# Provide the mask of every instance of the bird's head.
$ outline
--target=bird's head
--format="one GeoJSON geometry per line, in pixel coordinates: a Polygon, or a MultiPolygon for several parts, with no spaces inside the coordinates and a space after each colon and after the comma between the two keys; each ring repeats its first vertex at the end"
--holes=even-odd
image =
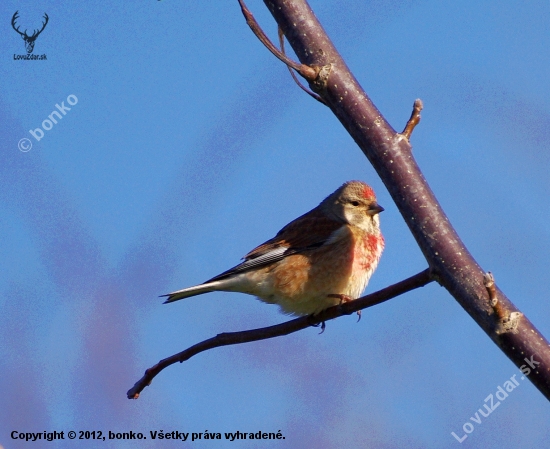
{"type": "Polygon", "coordinates": [[[366,184],[360,181],[349,181],[344,184],[322,202],[321,206],[327,215],[353,226],[356,226],[370,233],[379,233],[379,218],[378,214],[385,209],[377,203],[375,194],[372,188],[366,184]]]}

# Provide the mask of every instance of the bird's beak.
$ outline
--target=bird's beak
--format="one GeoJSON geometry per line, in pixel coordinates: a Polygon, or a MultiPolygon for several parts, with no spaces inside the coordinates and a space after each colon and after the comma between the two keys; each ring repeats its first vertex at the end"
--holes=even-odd
{"type": "Polygon", "coordinates": [[[384,209],[384,208],[377,203],[374,203],[370,205],[366,213],[371,216],[373,216],[385,210],[384,209]]]}

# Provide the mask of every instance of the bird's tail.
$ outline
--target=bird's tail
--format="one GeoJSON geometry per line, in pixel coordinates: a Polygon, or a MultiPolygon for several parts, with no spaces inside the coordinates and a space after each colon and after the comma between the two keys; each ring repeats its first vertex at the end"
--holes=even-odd
{"type": "Polygon", "coordinates": [[[168,297],[164,303],[164,304],[174,302],[178,300],[197,295],[214,291],[219,290],[220,281],[215,281],[190,287],[167,294],[160,296],[163,297],[168,297]]]}

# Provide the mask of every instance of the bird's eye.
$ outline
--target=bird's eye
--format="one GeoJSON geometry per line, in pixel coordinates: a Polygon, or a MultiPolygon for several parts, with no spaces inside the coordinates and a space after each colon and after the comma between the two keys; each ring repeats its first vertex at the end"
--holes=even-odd
{"type": "Polygon", "coordinates": [[[350,203],[354,206],[359,206],[359,202],[357,201],[353,201],[350,203]]]}

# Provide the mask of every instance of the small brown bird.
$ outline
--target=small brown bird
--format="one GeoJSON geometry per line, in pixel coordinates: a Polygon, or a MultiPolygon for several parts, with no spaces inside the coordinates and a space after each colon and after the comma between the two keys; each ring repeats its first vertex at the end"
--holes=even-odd
{"type": "Polygon", "coordinates": [[[214,291],[240,292],[254,295],[264,302],[279,305],[283,313],[294,315],[316,314],[329,307],[358,298],[366,287],[377,265],[384,247],[384,240],[379,227],[379,213],[384,210],[377,202],[373,189],[361,181],[351,181],[344,184],[324,200],[315,208],[291,222],[279,231],[276,236],[249,252],[242,263],[199,285],[183,289],[163,296],[168,296],[166,304],[188,297],[214,291]]]}

